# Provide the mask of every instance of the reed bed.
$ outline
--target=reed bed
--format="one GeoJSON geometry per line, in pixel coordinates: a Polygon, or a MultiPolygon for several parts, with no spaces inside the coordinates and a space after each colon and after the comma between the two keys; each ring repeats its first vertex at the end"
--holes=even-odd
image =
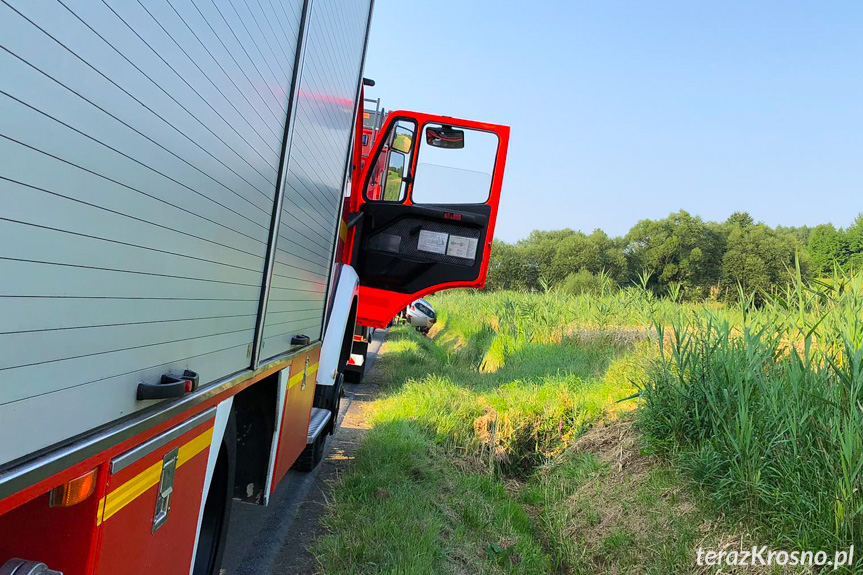
{"type": "Polygon", "coordinates": [[[798,274],[784,292],[770,294],[740,294],[736,305],[678,302],[637,287],[595,295],[569,295],[560,292],[532,293],[499,292],[488,294],[466,291],[443,294],[433,300],[452,345],[470,347],[472,342],[483,342],[472,356],[480,372],[494,373],[536,345],[621,344],[636,351],[628,360],[638,368],[619,375],[621,388],[636,383],[639,426],[652,447],[671,456],[723,515],[756,522],[779,544],[804,549],[863,548],[863,289],[863,274],[849,275],[838,272],[830,279],[807,283],[798,274]]]}
{"type": "Polygon", "coordinates": [[[657,354],[641,387],[642,404],[638,422],[658,447],[678,455],[682,466],[720,510],[733,516],[749,516],[765,526],[781,543],[807,549],[836,548],[863,544],[863,330],[863,275],[837,277],[808,286],[799,278],[782,294],[766,298],[766,304],[755,307],[753,297],[742,294],[734,314],[705,310],[679,315],[668,322],[654,316],[652,324],[657,333],[657,354]]]}
{"type": "MultiPolygon", "coordinates": [[[[371,427],[349,470],[337,481],[325,520],[328,532],[314,550],[326,573],[487,573],[492,574],[705,573],[695,562],[696,550],[768,545],[771,549],[833,551],[863,544],[863,274],[807,283],[798,275],[785,292],[768,294],[740,294],[736,304],[682,302],[674,292],[659,298],[642,285],[590,295],[571,295],[554,290],[538,293],[456,291],[431,299],[441,318],[429,338],[403,326],[392,330],[370,378],[379,384],[382,394],[365,412],[371,427]]],[[[746,572],[804,573],[806,569],[774,571],[768,568],[746,572]]]]}

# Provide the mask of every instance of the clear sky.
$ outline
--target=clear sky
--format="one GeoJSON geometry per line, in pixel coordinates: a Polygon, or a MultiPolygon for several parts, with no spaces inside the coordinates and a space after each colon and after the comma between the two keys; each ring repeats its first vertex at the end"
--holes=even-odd
{"type": "Polygon", "coordinates": [[[771,225],[849,224],[863,208],[863,3],[858,0],[815,1],[775,0],[596,0],[515,2],[484,0],[376,0],[365,75],[378,83],[366,95],[382,98],[384,106],[430,112],[511,125],[512,131],[497,237],[510,241],[525,237],[532,229],[602,229],[613,235],[623,234],[637,221],[684,209],[710,220],[723,220],[740,209],[771,225]]]}

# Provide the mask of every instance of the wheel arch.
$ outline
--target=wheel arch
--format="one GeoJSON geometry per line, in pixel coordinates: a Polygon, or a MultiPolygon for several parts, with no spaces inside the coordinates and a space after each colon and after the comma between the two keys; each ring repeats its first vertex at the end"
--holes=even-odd
{"type": "Polygon", "coordinates": [[[319,364],[316,380],[316,385],[330,386],[334,385],[337,374],[346,363],[351,351],[354,330],[358,309],[359,279],[354,269],[349,265],[342,265],[340,269],[320,353],[319,364]]]}

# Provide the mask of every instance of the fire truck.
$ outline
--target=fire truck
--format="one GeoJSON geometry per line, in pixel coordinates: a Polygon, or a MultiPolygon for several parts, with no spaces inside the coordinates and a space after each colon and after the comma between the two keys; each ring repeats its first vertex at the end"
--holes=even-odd
{"type": "Polygon", "coordinates": [[[495,226],[509,136],[506,126],[406,111],[391,111],[385,120],[362,168],[363,66],[372,12],[371,0],[168,1],[6,0],[0,4],[0,453],[0,575],[218,574],[231,507],[238,502],[264,506],[289,468],[310,469],[320,461],[327,436],[335,430],[345,369],[352,351],[355,324],[381,328],[409,302],[435,290],[483,286],[495,226]]]}

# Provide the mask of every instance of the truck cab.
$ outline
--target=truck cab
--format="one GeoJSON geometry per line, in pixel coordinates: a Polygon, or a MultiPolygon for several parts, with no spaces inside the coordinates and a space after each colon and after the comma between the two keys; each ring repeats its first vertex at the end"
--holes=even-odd
{"type": "Polygon", "coordinates": [[[363,100],[376,105],[364,110],[362,142],[350,198],[344,261],[356,268],[360,281],[360,295],[353,351],[346,372],[347,380],[357,382],[362,378],[371,328],[385,327],[398,312],[417,299],[440,290],[462,287],[482,288],[485,281],[501,189],[510,129],[500,125],[403,110],[384,112],[378,100],[363,100]]]}

